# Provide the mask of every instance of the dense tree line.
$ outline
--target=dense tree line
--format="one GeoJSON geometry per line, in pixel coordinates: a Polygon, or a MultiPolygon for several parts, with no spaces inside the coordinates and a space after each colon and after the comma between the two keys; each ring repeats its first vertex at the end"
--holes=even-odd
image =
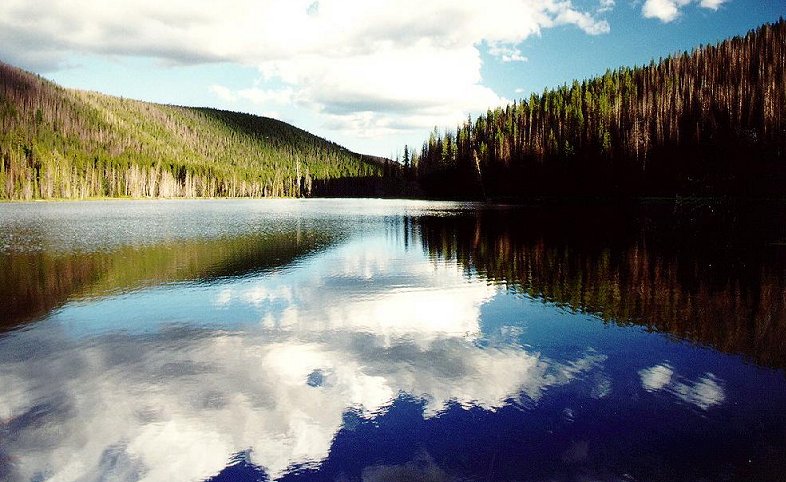
{"type": "Polygon", "coordinates": [[[283,122],[253,115],[202,108],[190,108],[141,102],[94,93],[67,89],[25,71],[0,63],[0,199],[122,197],[309,196],[314,181],[335,178],[371,177],[383,175],[383,167],[378,159],[367,158],[283,122]]]}
{"type": "Polygon", "coordinates": [[[673,56],[644,67],[618,69],[592,79],[563,86],[490,111],[447,132],[434,131],[418,153],[404,156],[426,191],[436,196],[518,198],[536,195],[747,194],[784,194],[786,188],[786,22],[781,19],[742,36],[673,56]]]}

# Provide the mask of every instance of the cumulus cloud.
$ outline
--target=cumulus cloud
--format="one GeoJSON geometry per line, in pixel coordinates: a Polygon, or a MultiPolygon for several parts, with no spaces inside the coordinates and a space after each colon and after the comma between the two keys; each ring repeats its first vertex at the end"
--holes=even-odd
{"type": "Polygon", "coordinates": [[[647,0],[642,7],[642,13],[645,18],[659,18],[663,23],[671,22],[679,16],[679,9],[684,6],[690,3],[693,0],[647,0]]]}
{"type": "Polygon", "coordinates": [[[312,1],[238,0],[223,4],[205,0],[127,0],[109,3],[91,0],[28,2],[23,0],[5,0],[0,7],[0,56],[40,70],[61,68],[72,53],[154,57],[177,65],[223,61],[258,66],[262,80],[284,82],[290,90],[233,92],[224,86],[212,86],[211,91],[223,101],[252,102],[267,108],[269,102],[290,101],[326,116],[348,117],[346,128],[377,136],[393,130],[460,121],[468,112],[482,110],[507,101],[484,85],[480,76],[480,49],[487,48],[490,55],[502,62],[525,61],[518,47],[525,39],[555,26],[572,25],[591,35],[609,32],[609,23],[600,16],[613,7],[613,0],[600,0],[594,11],[581,10],[570,0],[492,0],[485,2],[394,0],[361,1],[331,0],[312,1]],[[359,124],[356,115],[363,113],[371,119],[359,124]]]}
{"type": "Polygon", "coordinates": [[[713,10],[716,10],[728,0],[646,0],[642,8],[642,15],[647,18],[656,18],[665,23],[669,23],[679,17],[681,13],[681,9],[689,4],[698,2],[700,7],[713,10]]]}

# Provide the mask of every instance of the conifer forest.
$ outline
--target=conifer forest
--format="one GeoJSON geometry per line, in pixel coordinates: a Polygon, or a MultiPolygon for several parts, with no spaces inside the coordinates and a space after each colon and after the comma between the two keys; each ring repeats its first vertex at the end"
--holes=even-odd
{"type": "Polygon", "coordinates": [[[426,191],[435,197],[504,199],[560,195],[621,196],[698,195],[783,195],[786,177],[786,23],[781,19],[742,36],[731,38],[717,45],[705,46],[637,68],[622,67],[595,78],[574,82],[492,110],[451,130],[434,130],[419,152],[411,153],[405,148],[404,162],[426,191]]]}

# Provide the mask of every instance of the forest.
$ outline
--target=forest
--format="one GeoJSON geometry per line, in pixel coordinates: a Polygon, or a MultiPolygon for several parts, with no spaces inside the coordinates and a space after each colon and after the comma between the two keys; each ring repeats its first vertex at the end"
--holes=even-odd
{"type": "Polygon", "coordinates": [[[782,197],[786,192],[786,23],[783,19],[740,36],[633,68],[622,67],[595,78],[570,83],[488,111],[475,119],[469,118],[453,130],[436,128],[418,151],[405,145],[401,164],[374,156],[363,156],[283,122],[254,115],[210,109],[155,104],[65,88],[25,71],[0,62],[0,199],[32,199],[108,197],[157,197],[380,196],[499,200],[518,200],[542,197],[598,197],[756,195],[782,197]]]}
{"type": "Polygon", "coordinates": [[[517,199],[544,196],[784,195],[786,180],[786,23],[783,19],[740,36],[634,68],[621,67],[596,78],[571,83],[489,111],[475,119],[469,118],[453,130],[434,130],[418,152],[405,147],[403,163],[430,197],[473,199],[517,199]]]}
{"type": "Polygon", "coordinates": [[[308,196],[317,181],[322,186],[332,179],[378,178],[386,171],[384,160],[354,153],[345,148],[278,120],[246,114],[205,108],[195,108],[156,104],[63,88],[43,78],[6,64],[0,64],[0,199],[78,199],[94,197],[218,197],[308,196]]]}

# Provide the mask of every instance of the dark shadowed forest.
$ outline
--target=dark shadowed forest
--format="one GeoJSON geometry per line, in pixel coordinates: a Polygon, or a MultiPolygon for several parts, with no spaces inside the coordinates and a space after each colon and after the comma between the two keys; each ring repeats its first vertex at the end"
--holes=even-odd
{"type": "Polygon", "coordinates": [[[606,196],[611,195],[783,195],[786,177],[786,23],[782,20],[713,46],[705,46],[640,67],[616,69],[594,79],[576,81],[491,111],[443,133],[436,128],[419,152],[412,153],[406,147],[403,161],[430,196],[454,198],[522,198],[546,195],[606,196]]]}

